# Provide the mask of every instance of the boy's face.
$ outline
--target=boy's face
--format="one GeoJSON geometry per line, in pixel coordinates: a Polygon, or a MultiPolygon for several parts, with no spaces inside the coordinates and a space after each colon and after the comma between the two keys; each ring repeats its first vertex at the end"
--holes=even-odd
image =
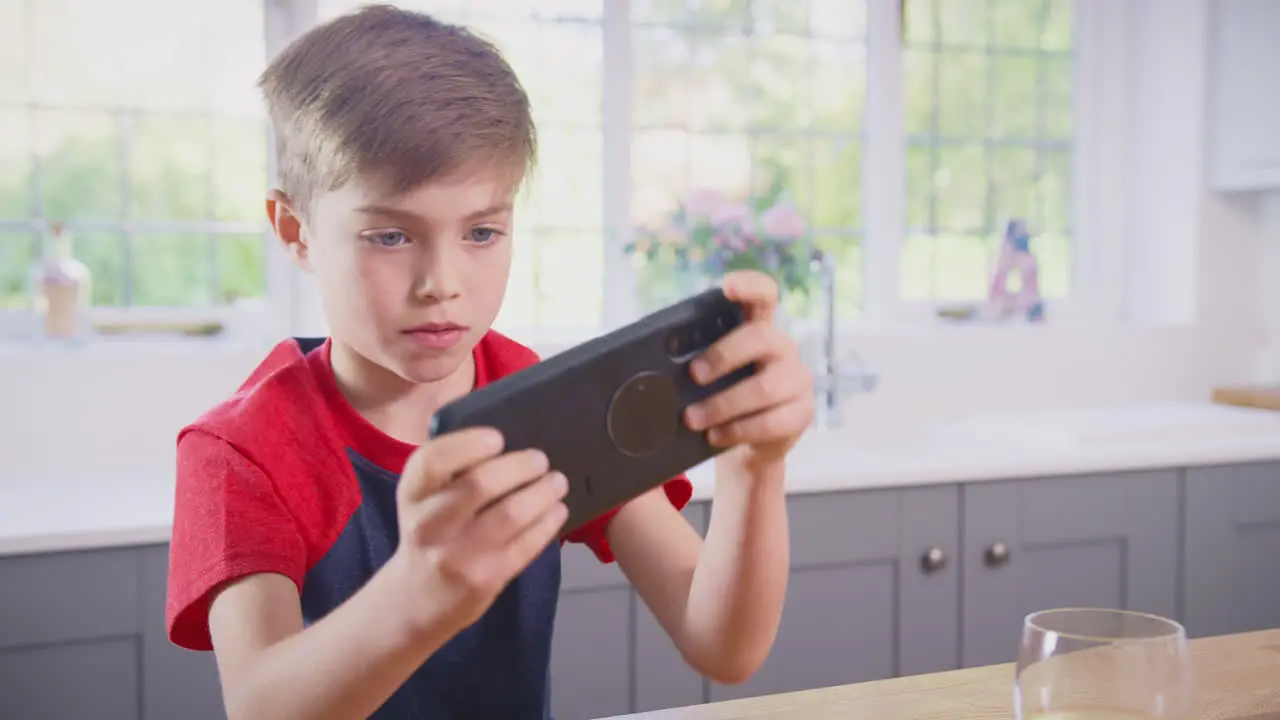
{"type": "Polygon", "coordinates": [[[442,380],[456,371],[492,324],[503,302],[511,261],[512,206],[515,190],[509,175],[494,171],[475,171],[433,181],[401,195],[390,197],[377,193],[370,184],[354,180],[339,190],[316,195],[306,224],[299,226],[299,240],[291,243],[277,220],[277,230],[300,264],[314,274],[335,346],[342,345],[360,357],[417,384],[442,380]]]}

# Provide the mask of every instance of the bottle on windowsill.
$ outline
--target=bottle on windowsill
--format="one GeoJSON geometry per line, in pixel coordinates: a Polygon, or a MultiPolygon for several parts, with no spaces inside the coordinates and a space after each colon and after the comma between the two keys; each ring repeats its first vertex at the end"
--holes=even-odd
{"type": "Polygon", "coordinates": [[[78,342],[87,339],[89,326],[88,319],[90,276],[88,268],[73,256],[71,238],[62,223],[53,223],[43,241],[41,256],[33,270],[32,291],[40,338],[57,342],[78,342]]]}

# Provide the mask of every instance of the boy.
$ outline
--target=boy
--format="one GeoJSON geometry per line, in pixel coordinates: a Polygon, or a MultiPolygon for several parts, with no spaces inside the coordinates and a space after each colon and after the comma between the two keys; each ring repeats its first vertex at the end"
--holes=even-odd
{"type": "MultiPolygon", "coordinates": [[[[559,582],[559,542],[566,482],[538,451],[504,452],[497,431],[476,428],[429,441],[426,420],[439,405],[538,360],[531,351],[490,329],[504,296],[511,258],[512,199],[535,157],[535,133],[525,92],[494,48],[462,29],[392,7],[371,7],[316,28],[285,50],[264,73],[262,87],[279,140],[281,187],[266,202],[275,233],[298,264],[315,275],[332,337],[280,343],[235,395],[181,431],[167,611],[169,638],[187,649],[214,650],[230,718],[548,718],[548,663],[559,582]]],[[[574,533],[568,540],[587,544],[604,563],[616,560],[692,668],[722,683],[742,682],[764,661],[777,629],[788,573],[788,537],[784,505],[784,456],[812,417],[812,382],[793,345],[772,323],[777,287],[763,274],[736,274],[723,280],[726,293],[749,306],[749,323],[711,348],[691,371],[703,383],[754,360],[762,369],[754,378],[690,409],[685,421],[728,449],[717,461],[715,512],[705,543],[678,514],[692,492],[681,476],[574,533]]]]}

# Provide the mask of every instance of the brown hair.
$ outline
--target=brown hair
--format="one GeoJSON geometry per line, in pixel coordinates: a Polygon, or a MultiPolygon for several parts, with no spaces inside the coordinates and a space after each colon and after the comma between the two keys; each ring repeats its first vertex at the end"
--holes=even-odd
{"type": "Polygon", "coordinates": [[[496,46],[462,27],[441,22],[429,16],[385,5],[371,5],[312,29],[286,47],[264,72],[259,82],[276,134],[278,167],[281,189],[304,212],[316,192],[337,189],[355,177],[374,182],[386,193],[400,193],[475,164],[494,165],[512,173],[513,186],[521,183],[536,160],[536,134],[526,92],[496,46]]]}

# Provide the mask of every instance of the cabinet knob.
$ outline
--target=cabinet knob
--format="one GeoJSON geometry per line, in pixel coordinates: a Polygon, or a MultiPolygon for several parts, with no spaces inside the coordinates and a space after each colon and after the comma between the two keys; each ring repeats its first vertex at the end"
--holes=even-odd
{"type": "Polygon", "coordinates": [[[1006,564],[1009,560],[1011,554],[1008,545],[1003,541],[997,541],[987,548],[984,555],[985,564],[989,567],[997,567],[1006,564]]]}
{"type": "Polygon", "coordinates": [[[941,548],[933,547],[924,553],[921,558],[921,567],[926,574],[932,574],[941,570],[947,565],[948,558],[945,552],[941,548]]]}

